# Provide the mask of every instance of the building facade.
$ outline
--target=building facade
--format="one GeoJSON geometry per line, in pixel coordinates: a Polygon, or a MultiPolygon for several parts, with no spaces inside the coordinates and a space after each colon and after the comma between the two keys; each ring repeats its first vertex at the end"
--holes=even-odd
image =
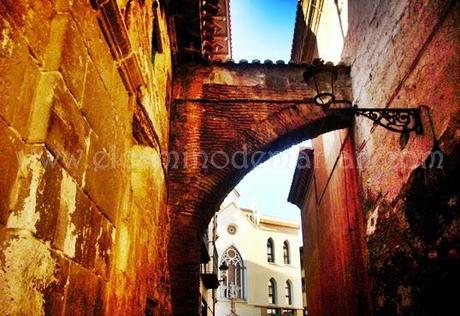
{"type": "Polygon", "coordinates": [[[225,275],[221,273],[221,283],[218,293],[218,301],[216,307],[216,315],[222,316],[231,315],[231,312],[241,316],[270,315],[302,315],[302,298],[300,274],[300,260],[298,251],[300,240],[300,226],[294,222],[272,218],[260,215],[256,210],[242,209],[237,205],[238,194],[234,189],[225,200],[216,216],[217,226],[217,235],[216,246],[219,257],[219,265],[225,264],[228,268],[225,275]]]}
{"type": "Polygon", "coordinates": [[[353,96],[353,103],[361,107],[416,107],[427,102],[431,104],[423,110],[422,116],[438,123],[425,125],[425,137],[406,140],[361,117],[357,119],[354,128],[329,132],[312,139],[312,148],[305,148],[300,151],[289,197],[301,210],[304,236],[303,255],[307,301],[309,315],[451,315],[455,305],[451,295],[443,289],[451,287],[458,288],[459,269],[452,266],[459,258],[448,253],[456,247],[459,235],[450,233],[458,228],[458,203],[458,190],[452,188],[445,172],[458,174],[458,168],[452,167],[458,159],[458,137],[447,136],[459,128],[453,123],[459,112],[453,109],[459,100],[450,93],[458,88],[448,70],[452,66],[458,79],[458,66],[448,64],[458,62],[458,22],[454,22],[460,9],[450,1],[441,3],[414,1],[363,1],[303,0],[299,2],[291,58],[296,62],[310,62],[316,58],[351,65],[353,96]],[[443,264],[443,273],[435,267],[443,264]]]}

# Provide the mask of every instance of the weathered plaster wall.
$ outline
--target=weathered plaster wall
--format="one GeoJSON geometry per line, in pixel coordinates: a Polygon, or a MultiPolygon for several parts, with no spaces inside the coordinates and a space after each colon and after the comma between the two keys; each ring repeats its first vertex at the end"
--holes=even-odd
{"type": "Polygon", "coordinates": [[[69,314],[82,315],[105,314],[136,315],[143,314],[145,309],[165,316],[171,311],[166,251],[169,233],[169,220],[165,207],[167,196],[165,163],[160,154],[168,150],[169,118],[169,91],[171,84],[171,58],[164,9],[149,1],[40,1],[16,1],[0,0],[0,177],[0,314],[17,315],[69,314]],[[152,33],[162,49],[152,54],[152,33]]]}
{"type": "Polygon", "coordinates": [[[357,118],[355,129],[356,154],[362,191],[362,202],[367,222],[367,245],[374,303],[376,315],[447,315],[454,302],[450,293],[458,292],[459,280],[459,225],[458,184],[454,183],[458,173],[459,72],[459,4],[455,1],[351,1],[349,9],[349,30],[345,43],[344,60],[352,66],[353,93],[356,103],[361,106],[384,107],[413,107],[423,104],[427,105],[433,119],[434,137],[431,131],[427,111],[423,112],[424,136],[411,135],[407,144],[400,145],[398,134],[391,133],[380,127],[373,127],[369,120],[357,118]],[[429,154],[436,141],[443,154],[442,168],[435,162],[430,168],[431,158],[429,154]]]}
{"type": "MultiPolygon", "coordinates": [[[[315,185],[308,194],[304,211],[304,248],[309,299],[308,309],[314,315],[339,314],[335,307],[342,306],[341,314],[347,311],[346,301],[354,289],[341,286],[346,278],[340,278],[336,271],[348,272],[340,256],[350,250],[339,246],[346,234],[326,234],[341,231],[344,224],[355,235],[357,228],[337,220],[343,217],[341,201],[352,193],[354,186],[338,189],[335,179],[345,178],[352,169],[341,167],[341,160],[353,152],[355,157],[360,191],[360,206],[365,216],[361,234],[366,238],[364,256],[370,277],[369,289],[372,300],[372,309],[379,315],[426,315],[447,314],[455,301],[449,289],[459,288],[459,227],[458,184],[453,184],[458,174],[458,142],[459,102],[457,93],[459,78],[458,58],[459,40],[459,6],[453,1],[348,1],[348,24],[341,61],[351,66],[354,102],[363,107],[417,107],[423,104],[427,105],[433,119],[434,137],[427,111],[422,112],[425,135],[411,135],[407,143],[399,141],[401,136],[374,125],[369,119],[357,117],[352,136],[354,145],[347,154],[343,133],[334,132],[326,134],[313,141],[315,152],[315,185]],[[317,197],[328,196],[328,191],[334,192],[334,203],[315,213],[324,202],[317,197]],[[443,167],[439,168],[439,160],[433,161],[431,151],[442,150],[443,167]],[[329,254],[330,260],[321,260],[323,254],[329,254]]],[[[320,23],[333,27],[337,23],[328,23],[333,11],[337,20],[340,8],[329,7],[325,0],[320,23]]],[[[318,50],[319,57],[334,59],[334,45],[330,45],[330,51],[318,50]]],[[[320,48],[331,40],[318,33],[314,39],[320,48]]],[[[365,295],[357,301],[364,308],[367,299],[365,295]]],[[[366,271],[357,271],[366,282],[366,271]]],[[[364,283],[362,294],[368,292],[364,283]]]]}
{"type": "Polygon", "coordinates": [[[301,211],[303,234],[305,272],[307,299],[307,308],[309,315],[369,315],[369,294],[367,286],[366,263],[364,259],[363,226],[362,214],[358,198],[358,185],[355,161],[353,151],[353,139],[351,133],[345,129],[340,131],[331,132],[314,139],[312,143],[314,149],[312,165],[314,170],[305,195],[301,211]]]}
{"type": "MultiPolygon", "coordinates": [[[[305,284],[307,299],[307,308],[309,315],[368,315],[370,307],[370,296],[366,271],[363,216],[359,201],[357,174],[352,130],[344,129],[323,134],[311,141],[314,152],[312,177],[309,183],[305,182],[306,178],[294,184],[292,190],[305,194],[303,201],[298,204],[301,209],[302,225],[303,229],[305,284]],[[302,192],[302,185],[307,185],[307,192],[302,192]]],[[[347,1],[324,0],[314,3],[306,0],[300,2],[301,6],[298,12],[295,42],[292,57],[297,62],[307,62],[319,57],[327,61],[339,63],[347,29],[348,7],[347,1]],[[306,26],[302,27],[298,24],[301,19],[306,26]]]]}

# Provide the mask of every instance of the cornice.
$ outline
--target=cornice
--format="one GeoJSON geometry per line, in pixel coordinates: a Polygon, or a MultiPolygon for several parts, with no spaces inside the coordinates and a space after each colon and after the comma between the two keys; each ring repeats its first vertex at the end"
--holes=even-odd
{"type": "Polygon", "coordinates": [[[115,0],[107,0],[103,1],[99,0],[93,0],[93,7],[99,11],[98,18],[98,22],[115,61],[119,72],[127,91],[132,94],[136,94],[141,86],[145,85],[146,81],[142,72],[138,58],[132,48],[124,18],[115,0]]]}

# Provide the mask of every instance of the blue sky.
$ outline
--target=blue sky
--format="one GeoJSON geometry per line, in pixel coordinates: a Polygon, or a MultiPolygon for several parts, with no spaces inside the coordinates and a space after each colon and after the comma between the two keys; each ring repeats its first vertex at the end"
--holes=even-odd
{"type": "Polygon", "coordinates": [[[279,59],[289,61],[294,27],[297,0],[230,0],[230,5],[232,36],[232,51],[234,60],[247,59],[251,61],[255,59],[263,60],[268,59],[275,61],[279,59]]]}
{"type": "MultiPolygon", "coordinates": [[[[232,51],[234,60],[246,59],[250,61],[257,59],[262,61],[266,59],[289,61],[294,27],[297,0],[230,0],[230,5],[232,29],[232,51]]],[[[294,146],[256,168],[239,183],[236,188],[240,195],[239,203],[241,207],[257,208],[260,213],[271,216],[295,220],[300,223],[300,212],[297,207],[287,202],[287,199],[298,154],[299,146],[294,146]]],[[[310,145],[309,140],[300,145],[310,145]]]]}
{"type": "Polygon", "coordinates": [[[287,199],[291,184],[300,146],[310,146],[310,141],[308,140],[292,147],[260,165],[243,178],[243,180],[236,186],[236,190],[240,193],[239,206],[249,208],[255,208],[262,214],[287,219],[294,220],[300,223],[300,211],[297,206],[287,202],[287,199]]]}

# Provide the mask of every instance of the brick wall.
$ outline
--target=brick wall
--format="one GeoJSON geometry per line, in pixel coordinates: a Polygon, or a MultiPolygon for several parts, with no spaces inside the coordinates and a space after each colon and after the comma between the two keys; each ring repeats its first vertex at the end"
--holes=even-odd
{"type": "Polygon", "coordinates": [[[459,272],[459,234],[458,191],[450,178],[458,175],[458,124],[459,120],[458,95],[459,70],[458,37],[459,5],[453,1],[355,1],[350,3],[349,13],[349,30],[345,43],[344,60],[351,65],[354,101],[363,107],[415,107],[423,104],[427,105],[432,117],[434,137],[426,109],[423,114],[424,136],[411,135],[407,143],[401,145],[399,135],[391,133],[380,127],[373,127],[370,121],[358,118],[354,130],[362,199],[367,225],[367,245],[375,311],[377,315],[422,315],[449,314],[447,309],[453,306],[454,301],[446,289],[458,288],[459,272]],[[433,148],[442,152],[443,161],[442,168],[438,168],[437,162],[430,168],[431,159],[430,152],[433,148]]]}
{"type": "MultiPolygon", "coordinates": [[[[172,291],[175,313],[179,315],[194,315],[198,309],[199,261],[199,237],[224,198],[233,188],[254,166],[293,144],[311,136],[346,126],[350,123],[350,117],[336,117],[332,114],[325,115],[321,109],[308,103],[314,95],[314,91],[306,85],[302,76],[306,66],[299,65],[249,64],[218,63],[210,65],[197,65],[184,68],[177,74],[171,124],[171,151],[179,156],[171,156],[169,174],[169,206],[172,217],[172,230],[170,248],[172,291]]],[[[338,67],[337,93],[340,97],[349,98],[350,89],[346,67],[338,67]]]]}
{"type": "Polygon", "coordinates": [[[171,312],[166,248],[169,236],[169,218],[166,212],[166,167],[160,154],[168,149],[169,119],[168,108],[172,66],[164,10],[149,1],[102,1],[15,1],[1,0],[0,5],[0,169],[0,282],[0,314],[54,315],[73,314],[81,315],[104,314],[143,314],[147,304],[154,312],[165,315],[171,312]],[[151,45],[154,20],[159,24],[159,33],[153,34],[163,45],[162,51],[152,55],[151,45]],[[133,134],[133,126],[144,126],[133,134]]]}

